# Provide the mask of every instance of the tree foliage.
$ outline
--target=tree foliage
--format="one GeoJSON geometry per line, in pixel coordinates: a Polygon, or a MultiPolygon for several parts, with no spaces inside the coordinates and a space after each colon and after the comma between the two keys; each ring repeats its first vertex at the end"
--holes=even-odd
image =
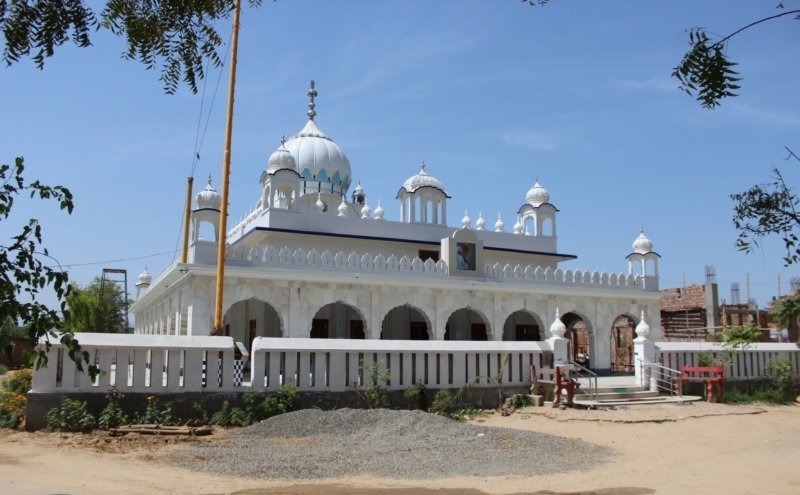
{"type": "Polygon", "coordinates": [[[70,293],[66,298],[68,312],[65,318],[65,328],[71,332],[124,333],[128,331],[126,294],[116,283],[104,281],[98,277],[85,287],[80,287],[73,284],[70,293]]]}
{"type": "MultiPolygon", "coordinates": [[[[71,291],[67,273],[42,262],[42,258],[48,258],[49,264],[53,261],[43,243],[41,224],[34,218],[30,218],[19,233],[9,238],[6,245],[0,245],[0,321],[11,322],[25,330],[26,336],[36,343],[41,337],[58,338],[68,350],[70,356],[81,371],[83,362],[88,362],[88,353],[81,352],[79,344],[70,332],[58,333],[63,323],[61,313],[67,310],[65,300],[71,291]],[[61,305],[56,310],[38,302],[39,293],[52,289],[61,305]]],[[[0,222],[7,221],[16,199],[23,195],[44,200],[54,200],[61,209],[71,213],[73,209],[73,198],[71,192],[63,186],[48,186],[36,181],[27,184],[23,176],[24,166],[23,158],[17,157],[13,165],[3,164],[0,168],[0,222]]],[[[49,341],[45,350],[40,349],[24,357],[29,362],[35,361],[37,368],[47,363],[46,351],[49,347],[49,341]]],[[[0,349],[9,356],[12,348],[8,334],[0,332],[0,349]]]]}
{"type": "Polygon", "coordinates": [[[772,308],[769,312],[771,316],[775,317],[782,327],[788,329],[797,324],[798,320],[800,317],[800,294],[796,294],[785,299],[774,301],[772,308]]]}
{"type": "MultiPolygon", "coordinates": [[[[148,69],[160,68],[160,78],[167,93],[174,93],[182,80],[193,92],[197,92],[197,82],[204,77],[203,63],[206,58],[217,66],[222,63],[217,49],[224,43],[215,26],[216,21],[229,18],[236,0],[161,0],[108,0],[98,15],[87,0],[0,0],[0,30],[4,36],[3,59],[8,66],[30,56],[38,68],[43,68],[46,58],[52,56],[57,48],[70,40],[80,47],[90,47],[92,30],[106,29],[126,40],[127,48],[122,57],[142,62],[148,69]]],[[[249,0],[250,6],[259,6],[262,0],[249,0]]]]}
{"type": "MultiPolygon", "coordinates": [[[[720,104],[722,99],[735,96],[741,79],[734,68],[737,64],[729,59],[727,53],[727,44],[730,39],[742,32],[761,23],[789,15],[794,15],[796,19],[800,19],[800,10],[792,10],[760,19],[738,29],[732,33],[717,40],[711,39],[704,28],[697,27],[688,30],[689,36],[690,49],[683,57],[679,65],[675,67],[672,74],[680,83],[679,88],[688,94],[696,97],[704,108],[712,109],[720,104]]],[[[781,3],[777,8],[784,8],[781,3]]]]}
{"type": "MultiPolygon", "coordinates": [[[[800,233],[800,199],[787,184],[781,172],[777,167],[772,167],[773,182],[755,185],[743,192],[731,195],[734,205],[733,223],[739,234],[736,242],[737,248],[750,253],[759,243],[762,238],[775,235],[779,235],[785,244],[786,254],[783,259],[786,266],[800,262],[800,245],[797,240],[800,233]]],[[[789,150],[790,156],[800,161],[794,153],[789,150]]]]}

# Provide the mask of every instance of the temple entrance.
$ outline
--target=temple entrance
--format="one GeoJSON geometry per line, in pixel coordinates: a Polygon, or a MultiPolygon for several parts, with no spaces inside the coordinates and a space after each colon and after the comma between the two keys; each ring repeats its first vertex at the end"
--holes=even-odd
{"type": "Polygon", "coordinates": [[[521,310],[513,313],[508,317],[504,325],[503,336],[503,341],[541,341],[541,326],[535,316],[526,311],[521,310]]]}
{"type": "Polygon", "coordinates": [[[620,315],[614,321],[612,325],[611,338],[611,371],[615,373],[622,373],[631,374],[634,372],[633,351],[633,341],[634,337],[635,323],[633,319],[626,315],[620,315]]]}
{"type": "Polygon", "coordinates": [[[446,323],[444,340],[461,340],[484,341],[488,340],[487,323],[479,313],[469,308],[463,308],[453,312],[446,323]]]}
{"type": "Polygon", "coordinates": [[[282,337],[281,319],[274,307],[265,302],[252,298],[237,302],[228,309],[223,318],[223,335],[233,337],[233,341],[242,342],[249,351],[254,337],[282,337]]]}
{"type": "Polygon", "coordinates": [[[394,308],[387,313],[382,324],[381,339],[392,340],[429,340],[429,329],[424,315],[417,309],[409,305],[405,305],[394,308]]]}
{"type": "Polygon", "coordinates": [[[587,368],[591,368],[591,359],[590,330],[588,325],[580,315],[570,312],[563,315],[561,319],[567,329],[565,337],[569,339],[570,343],[570,357],[573,361],[582,366],[587,368]]]}
{"type": "Polygon", "coordinates": [[[313,318],[309,336],[313,338],[363,339],[365,338],[365,329],[363,317],[353,306],[340,302],[337,302],[326,305],[319,309],[313,318]]]}

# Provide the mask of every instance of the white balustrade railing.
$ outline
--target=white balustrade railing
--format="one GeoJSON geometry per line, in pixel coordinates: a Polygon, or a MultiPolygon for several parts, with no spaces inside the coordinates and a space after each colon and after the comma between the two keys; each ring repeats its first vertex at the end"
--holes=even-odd
{"type": "Polygon", "coordinates": [[[344,391],[356,386],[370,386],[372,363],[378,363],[377,375],[387,390],[405,389],[419,383],[430,389],[459,388],[468,384],[477,387],[493,387],[502,368],[502,386],[530,386],[530,365],[541,367],[550,349],[545,342],[449,341],[368,340],[270,338],[259,337],[254,340],[251,352],[251,386],[260,390],[276,390],[282,383],[293,383],[301,391],[344,391]]]}
{"type": "Polygon", "coordinates": [[[36,392],[47,392],[106,393],[112,385],[122,392],[159,393],[235,390],[242,380],[235,380],[234,341],[229,337],[171,336],[87,333],[76,334],[82,350],[88,352],[90,364],[96,365],[100,373],[93,382],[87,373],[79,371],[61,344],[55,341],[48,352],[48,366],[34,372],[32,390],[36,392]]]}
{"type": "Polygon", "coordinates": [[[784,358],[789,360],[794,374],[800,374],[800,350],[795,343],[754,343],[743,349],[735,350],[731,352],[719,344],[702,342],[656,342],[655,347],[655,360],[663,366],[676,370],[680,370],[681,366],[700,366],[700,357],[704,354],[713,359],[728,361],[730,365],[723,366],[726,380],[735,381],[763,378],[770,363],[778,359],[784,358]]]}
{"type": "Polygon", "coordinates": [[[429,388],[459,388],[467,384],[476,387],[493,387],[502,368],[502,386],[530,386],[530,365],[541,367],[549,361],[550,347],[543,342],[353,340],[335,339],[255,338],[250,353],[250,376],[243,375],[242,362],[235,360],[235,346],[231,337],[133,335],[81,333],[77,337],[83,350],[89,353],[91,363],[99,367],[100,375],[93,382],[86,373],[78,371],[60,343],[54,342],[48,352],[48,366],[34,372],[32,391],[46,393],[106,393],[112,385],[122,392],[157,394],[206,391],[235,392],[248,385],[258,390],[275,391],[283,384],[293,383],[301,391],[345,391],[354,386],[369,386],[371,363],[378,362],[378,375],[386,382],[382,385],[389,390],[405,389],[419,383],[429,388]]]}

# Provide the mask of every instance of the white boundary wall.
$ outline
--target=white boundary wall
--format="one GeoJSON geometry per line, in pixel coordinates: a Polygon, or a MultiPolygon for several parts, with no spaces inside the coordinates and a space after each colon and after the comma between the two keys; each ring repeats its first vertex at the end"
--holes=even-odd
{"type": "MultiPolygon", "coordinates": [[[[549,359],[550,347],[546,342],[351,340],[258,337],[254,340],[251,353],[252,386],[257,390],[274,391],[283,383],[294,383],[300,391],[338,392],[347,390],[353,385],[370,386],[368,370],[375,360],[379,363],[380,377],[388,369],[391,378],[383,385],[390,390],[405,389],[419,382],[430,388],[459,388],[468,383],[476,387],[494,387],[490,378],[496,375],[507,354],[510,358],[504,369],[503,386],[530,386],[530,365],[541,367],[549,359]]],[[[101,373],[95,381],[90,380],[88,374],[78,371],[60,343],[52,341],[48,356],[48,367],[34,371],[32,392],[83,393],[106,393],[112,385],[123,393],[132,392],[155,394],[189,392],[233,392],[242,391],[241,363],[235,360],[234,340],[230,337],[133,335],[82,333],[75,336],[101,373]]]]}
{"type": "Polygon", "coordinates": [[[699,358],[702,353],[707,353],[713,357],[720,358],[731,358],[731,366],[724,366],[726,380],[735,381],[764,378],[768,364],[774,360],[784,358],[789,359],[794,375],[800,374],[800,350],[795,343],[755,343],[742,350],[730,352],[717,343],[693,342],[655,342],[655,362],[672,369],[679,370],[683,366],[699,366],[699,358]]]}

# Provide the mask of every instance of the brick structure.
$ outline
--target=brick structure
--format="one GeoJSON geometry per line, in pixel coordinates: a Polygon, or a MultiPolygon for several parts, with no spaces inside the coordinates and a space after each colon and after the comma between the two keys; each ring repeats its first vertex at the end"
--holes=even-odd
{"type": "Polygon", "coordinates": [[[662,289],[661,310],[662,327],[664,339],[668,341],[680,341],[709,340],[708,329],[718,326],[719,307],[717,301],[717,286],[714,282],[703,285],[692,285],[681,288],[662,289]]]}

